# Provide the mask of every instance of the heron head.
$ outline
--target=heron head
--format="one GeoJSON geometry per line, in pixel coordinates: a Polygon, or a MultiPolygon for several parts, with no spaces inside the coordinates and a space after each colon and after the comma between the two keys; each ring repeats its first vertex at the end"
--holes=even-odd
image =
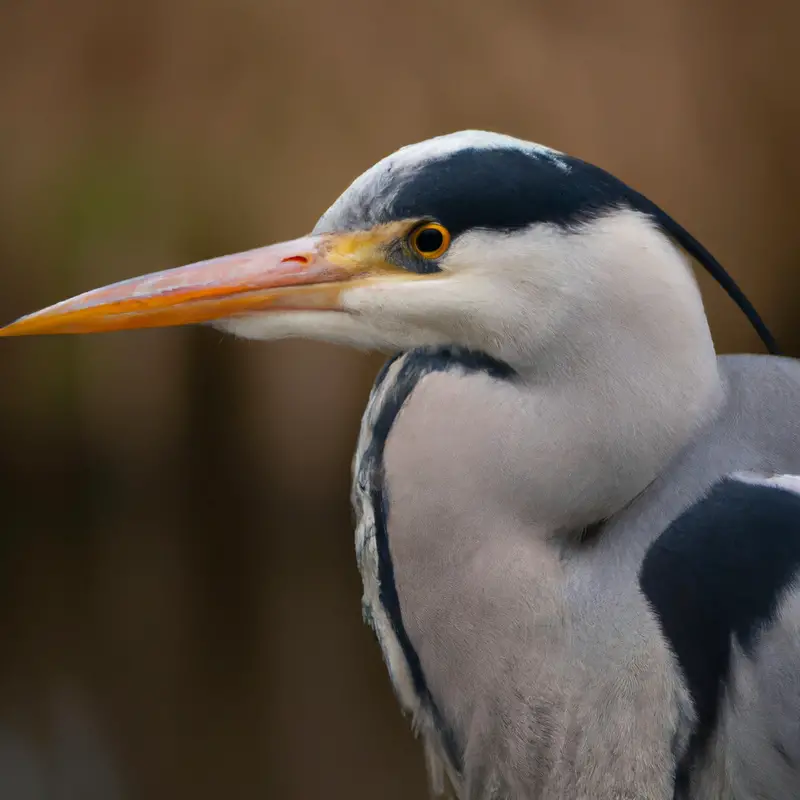
{"type": "Polygon", "coordinates": [[[648,330],[692,331],[707,337],[705,314],[692,275],[664,225],[666,215],[620,181],[596,167],[542,146],[494,133],[464,131],[408,146],[380,161],[352,183],[306,237],[135,278],[83,294],[27,316],[0,330],[0,336],[88,332],[205,323],[250,339],[271,339],[295,336],[331,340],[367,348],[394,350],[423,346],[453,345],[478,350],[517,366],[541,358],[555,348],[581,352],[582,344],[606,329],[646,336],[648,330]]]}

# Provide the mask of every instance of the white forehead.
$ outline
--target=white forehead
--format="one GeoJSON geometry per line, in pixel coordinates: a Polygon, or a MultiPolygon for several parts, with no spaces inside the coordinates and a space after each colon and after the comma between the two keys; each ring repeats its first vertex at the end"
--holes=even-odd
{"type": "Polygon", "coordinates": [[[366,224],[376,221],[380,216],[383,207],[391,203],[392,196],[401,184],[427,165],[466,150],[516,149],[536,157],[545,159],[564,173],[569,173],[571,169],[569,162],[563,153],[540,144],[497,133],[477,130],[466,130],[439,136],[403,147],[382,159],[354,180],[351,184],[323,215],[315,226],[314,233],[326,232],[341,227],[356,219],[366,224]]]}
{"type": "Polygon", "coordinates": [[[387,168],[400,169],[418,167],[430,161],[437,160],[467,149],[506,149],[515,148],[547,159],[565,172],[569,172],[570,168],[562,153],[543,145],[519,139],[505,134],[476,130],[465,130],[436,137],[417,143],[405,146],[378,162],[372,169],[387,168]]]}

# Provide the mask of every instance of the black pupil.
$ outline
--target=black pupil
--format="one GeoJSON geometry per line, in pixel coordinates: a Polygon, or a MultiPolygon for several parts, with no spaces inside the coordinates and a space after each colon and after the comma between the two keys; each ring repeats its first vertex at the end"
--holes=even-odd
{"type": "Polygon", "coordinates": [[[433,253],[440,249],[443,244],[444,240],[442,232],[435,228],[426,228],[419,232],[415,241],[417,249],[422,253],[433,253]]]}

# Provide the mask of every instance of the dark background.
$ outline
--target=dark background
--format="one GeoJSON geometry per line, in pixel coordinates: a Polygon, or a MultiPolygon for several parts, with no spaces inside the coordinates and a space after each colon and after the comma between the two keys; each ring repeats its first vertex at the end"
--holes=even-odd
{"type": "MultiPolygon", "coordinates": [[[[80,291],[121,278],[303,234],[354,176],[402,144],[464,127],[489,128],[533,139],[599,163],[650,196],[700,238],[742,283],[790,352],[798,352],[800,78],[796,43],[800,8],[794,0],[549,0],[406,0],[308,0],[68,0],[0,0],[0,320],[4,321],[80,291]]],[[[229,340],[208,329],[0,341],[0,799],[5,800],[424,798],[422,756],[397,708],[374,639],[360,620],[360,581],[355,567],[349,505],[349,465],[360,413],[379,359],[317,343],[260,344],[229,340]]],[[[722,291],[702,281],[720,350],[760,350],[758,342],[722,291]]]]}

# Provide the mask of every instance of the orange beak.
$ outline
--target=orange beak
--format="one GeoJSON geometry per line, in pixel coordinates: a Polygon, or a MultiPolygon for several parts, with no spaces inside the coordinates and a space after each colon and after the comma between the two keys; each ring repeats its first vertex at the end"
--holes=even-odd
{"type": "Polygon", "coordinates": [[[347,288],[377,277],[398,276],[403,271],[385,261],[386,245],[408,226],[395,223],[367,231],[307,237],[126,280],[82,294],[21,318],[0,330],[0,337],[45,334],[87,333],[199,323],[271,310],[341,310],[340,295],[347,288]]]}

